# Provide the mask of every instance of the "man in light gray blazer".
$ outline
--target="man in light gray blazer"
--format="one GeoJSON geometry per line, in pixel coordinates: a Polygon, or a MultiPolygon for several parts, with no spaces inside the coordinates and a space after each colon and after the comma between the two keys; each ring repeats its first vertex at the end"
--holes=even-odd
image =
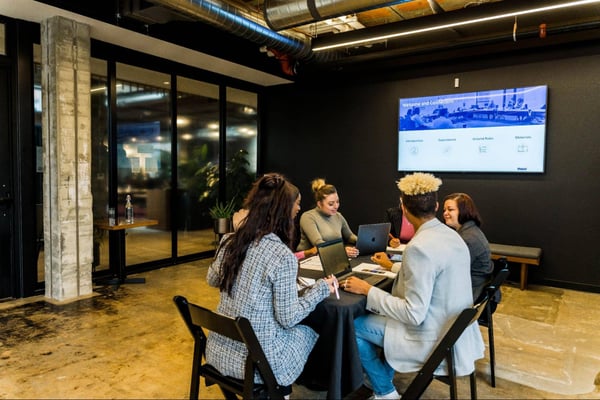
{"type": "MultiPolygon", "coordinates": [[[[393,264],[384,253],[377,253],[371,258],[377,263],[398,272],[391,294],[354,277],[342,283],[344,290],[367,295],[367,309],[372,313],[355,319],[355,328],[358,347],[364,370],[371,383],[375,399],[396,399],[400,397],[392,382],[394,371],[405,372],[418,371],[459,313],[472,305],[469,250],[461,237],[453,230],[440,222],[435,216],[438,208],[437,193],[441,180],[429,174],[416,173],[399,180],[398,185],[401,192],[402,210],[415,229],[415,234],[404,250],[402,264],[393,264]],[[383,348],[385,359],[380,358],[379,348],[383,348]]],[[[455,367],[458,376],[468,375],[475,369],[474,362],[484,356],[484,344],[477,324],[471,324],[455,344],[455,367]]],[[[436,373],[447,374],[446,365],[442,365],[436,373]]]]}

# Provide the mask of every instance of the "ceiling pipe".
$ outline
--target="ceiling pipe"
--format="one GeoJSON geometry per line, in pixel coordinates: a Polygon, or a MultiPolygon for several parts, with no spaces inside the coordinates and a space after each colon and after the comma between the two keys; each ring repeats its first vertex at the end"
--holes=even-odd
{"type": "Polygon", "coordinates": [[[437,0],[427,0],[429,5],[431,9],[434,14],[437,14],[445,12],[445,10],[435,1],[437,0]]]}
{"type": "MultiPolygon", "coordinates": [[[[275,50],[279,53],[286,54],[298,60],[308,60],[314,58],[309,39],[299,39],[283,33],[275,32],[265,26],[260,24],[258,20],[248,13],[219,0],[149,0],[153,3],[179,12],[185,15],[190,16],[215,27],[256,43],[262,47],[275,50]]],[[[331,51],[324,56],[331,60],[331,51]]]]}
{"type": "Polygon", "coordinates": [[[409,2],[412,0],[342,0],[265,0],[264,5],[264,18],[268,26],[273,30],[278,31],[312,23],[331,18],[368,10],[378,8],[409,2]]]}

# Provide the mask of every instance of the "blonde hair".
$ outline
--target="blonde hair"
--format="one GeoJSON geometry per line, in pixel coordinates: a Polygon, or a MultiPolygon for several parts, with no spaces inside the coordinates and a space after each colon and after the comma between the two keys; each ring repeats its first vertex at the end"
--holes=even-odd
{"type": "Polygon", "coordinates": [[[337,193],[337,189],[333,185],[329,184],[322,178],[315,178],[311,183],[311,188],[313,192],[317,203],[321,201],[326,197],[332,194],[337,193]]]}
{"type": "Polygon", "coordinates": [[[425,173],[417,172],[400,179],[397,183],[399,190],[405,195],[411,196],[427,194],[428,193],[437,192],[442,183],[441,179],[438,178],[431,174],[425,173]]]}

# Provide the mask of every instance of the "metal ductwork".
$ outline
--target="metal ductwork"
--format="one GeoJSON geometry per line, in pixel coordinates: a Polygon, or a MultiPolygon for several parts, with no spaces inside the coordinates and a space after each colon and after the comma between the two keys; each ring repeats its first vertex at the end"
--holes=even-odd
{"type": "Polygon", "coordinates": [[[309,60],[313,55],[309,38],[302,39],[276,32],[261,24],[259,20],[250,14],[219,0],[150,0],[152,3],[175,10],[180,13],[193,17],[215,27],[256,43],[267,48],[299,60],[309,60]]]}
{"type": "Polygon", "coordinates": [[[368,0],[265,0],[264,16],[257,12],[242,8],[241,4],[233,5],[224,0],[146,0],[156,5],[207,24],[257,44],[264,48],[281,62],[283,71],[291,75],[295,74],[296,61],[313,62],[335,66],[362,60],[404,56],[457,46],[466,46],[495,38],[503,38],[507,31],[513,32],[514,20],[518,12],[519,30],[533,31],[543,22],[554,30],[565,25],[574,26],[573,20],[580,23],[597,22],[600,14],[600,1],[572,2],[561,0],[506,0],[454,1],[454,6],[445,11],[436,0],[426,0],[432,13],[423,18],[401,18],[392,22],[334,35],[327,35],[311,38],[292,30],[276,32],[266,26],[265,17],[274,29],[303,25],[341,15],[347,15],[364,9],[388,7],[395,4],[409,3],[413,0],[382,1],[368,0]],[[500,16],[507,21],[496,22],[451,25],[464,21],[477,21],[482,17],[500,16]],[[390,39],[391,33],[418,31],[418,35],[397,35],[390,39]],[[525,9],[547,9],[533,14],[520,14],[525,9]],[[507,13],[513,13],[514,17],[503,17],[507,13]],[[312,51],[321,47],[323,51],[312,51]]]}
{"type": "Polygon", "coordinates": [[[269,27],[276,31],[286,29],[324,20],[329,18],[341,16],[358,12],[413,1],[409,0],[384,1],[380,0],[273,0],[265,0],[264,18],[269,27]]]}

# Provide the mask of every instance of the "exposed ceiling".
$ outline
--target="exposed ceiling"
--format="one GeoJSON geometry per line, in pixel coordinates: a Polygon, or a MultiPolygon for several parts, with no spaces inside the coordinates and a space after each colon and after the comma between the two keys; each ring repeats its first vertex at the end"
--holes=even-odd
{"type": "Polygon", "coordinates": [[[600,1],[527,0],[408,0],[391,2],[379,0],[181,0],[43,0],[42,2],[110,23],[253,68],[294,80],[303,76],[343,71],[366,73],[380,69],[442,61],[458,57],[469,57],[539,49],[585,41],[597,41],[600,37],[600,1]],[[361,40],[367,41],[315,52],[320,47],[361,40]],[[482,17],[490,20],[473,22],[482,17]],[[371,39],[378,36],[386,37],[382,39],[371,39]]]}

